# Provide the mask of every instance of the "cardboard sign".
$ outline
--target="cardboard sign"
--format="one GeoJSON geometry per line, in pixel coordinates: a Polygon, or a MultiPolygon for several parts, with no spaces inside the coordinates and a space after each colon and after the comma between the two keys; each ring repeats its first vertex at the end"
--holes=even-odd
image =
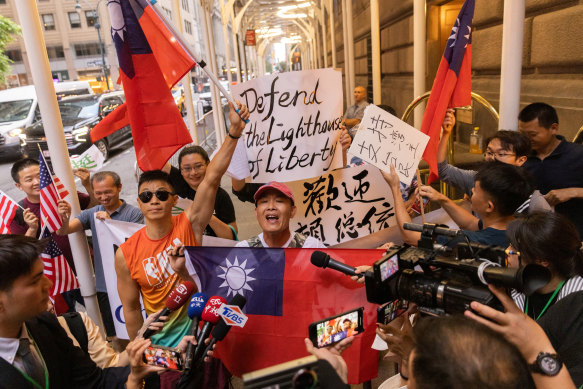
{"type": "Polygon", "coordinates": [[[363,118],[349,150],[350,153],[364,160],[385,171],[390,173],[390,165],[393,165],[400,178],[400,181],[407,185],[411,184],[422,155],[430,137],[380,108],[371,104],[365,110],[363,118]]]}
{"type": "Polygon", "coordinates": [[[90,148],[80,155],[74,155],[70,157],[70,161],[73,169],[84,168],[88,169],[91,172],[95,172],[99,170],[103,165],[105,159],[103,155],[99,149],[93,144],[90,148]]]}
{"type": "Polygon", "coordinates": [[[280,181],[291,181],[317,176],[342,166],[341,146],[338,142],[342,112],[342,82],[341,73],[331,69],[312,70],[273,74],[232,86],[233,97],[246,104],[250,112],[250,121],[244,132],[248,168],[253,182],[265,183],[273,180],[280,181]]]}
{"type": "Polygon", "coordinates": [[[369,165],[363,165],[338,170],[312,179],[291,182],[287,184],[293,192],[297,209],[295,217],[289,222],[291,230],[319,239],[327,245],[332,245],[364,236],[391,226],[395,224],[394,210],[393,206],[394,202],[389,188],[378,169],[369,165]]]}

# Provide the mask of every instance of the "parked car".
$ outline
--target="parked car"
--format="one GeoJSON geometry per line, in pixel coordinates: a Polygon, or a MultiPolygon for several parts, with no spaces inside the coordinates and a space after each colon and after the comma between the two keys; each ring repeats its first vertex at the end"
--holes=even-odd
{"type": "Polygon", "coordinates": [[[34,86],[25,86],[0,91],[0,158],[19,158],[22,156],[21,151],[21,138],[25,127],[30,125],[40,118],[40,111],[34,86]]]}
{"type": "MultiPolygon", "coordinates": [[[[123,92],[113,92],[97,95],[92,95],[63,98],[59,103],[59,109],[61,114],[69,155],[79,155],[88,149],[92,144],[90,136],[91,131],[99,122],[116,108],[124,102],[123,92]]],[[[25,154],[33,156],[37,155],[39,144],[44,154],[48,158],[48,150],[43,121],[39,120],[24,130],[23,147],[25,154]]],[[[107,159],[111,149],[116,148],[132,140],[130,127],[126,126],[110,135],[97,141],[95,144],[107,159]]]]}

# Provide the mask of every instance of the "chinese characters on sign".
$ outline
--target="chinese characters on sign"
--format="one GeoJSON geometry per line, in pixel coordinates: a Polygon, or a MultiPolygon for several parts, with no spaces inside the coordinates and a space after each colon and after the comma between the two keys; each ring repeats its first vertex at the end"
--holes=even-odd
{"type": "Polygon", "coordinates": [[[385,111],[371,104],[366,109],[359,129],[348,152],[372,164],[385,171],[390,172],[390,165],[393,165],[400,178],[400,181],[407,185],[411,184],[413,178],[428,141],[429,137],[411,126],[385,111]]]}
{"type": "Polygon", "coordinates": [[[295,218],[290,223],[291,230],[317,238],[329,245],[335,244],[367,235],[388,227],[394,225],[394,216],[393,201],[390,190],[378,169],[369,165],[336,170],[321,176],[301,181],[295,181],[288,184],[295,196],[297,209],[295,218]]]}
{"type": "Polygon", "coordinates": [[[85,168],[92,172],[98,171],[103,165],[104,161],[104,156],[94,144],[90,148],[80,155],[75,155],[70,157],[71,165],[73,169],[85,168]]]}
{"type": "Polygon", "coordinates": [[[342,163],[341,147],[338,142],[342,112],[342,85],[340,72],[330,69],[320,69],[276,74],[265,76],[243,83],[232,86],[233,96],[248,106],[251,116],[244,133],[249,172],[253,182],[265,183],[272,180],[283,181],[290,181],[313,177],[340,167],[342,163]]]}

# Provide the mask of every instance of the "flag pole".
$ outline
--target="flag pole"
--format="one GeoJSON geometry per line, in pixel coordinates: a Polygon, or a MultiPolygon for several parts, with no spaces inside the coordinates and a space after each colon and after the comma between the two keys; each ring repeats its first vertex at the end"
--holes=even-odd
{"type": "MultiPolygon", "coordinates": [[[[207,69],[207,65],[205,61],[199,58],[190,48],[186,43],[186,39],[168,22],[163,14],[158,12],[158,11],[153,5],[150,0],[146,0],[146,1],[165,25],[173,34],[177,39],[178,42],[184,49],[187,52],[192,56],[194,60],[221,92],[225,97],[228,101],[232,103],[237,113],[239,113],[239,110],[237,104],[231,95],[226,90],[222,85],[214,74],[207,69]]],[[[249,123],[248,118],[244,123],[249,123]]]]}
{"type": "MultiPolygon", "coordinates": [[[[426,220],[425,219],[424,205],[422,196],[421,196],[418,191],[418,200],[420,204],[420,210],[422,218],[422,224],[425,224],[426,220]]],[[[420,170],[418,168],[416,171],[418,186],[418,190],[422,184],[423,185],[422,181],[421,180],[420,170]]]]}
{"type": "MultiPolygon", "coordinates": [[[[73,195],[76,190],[60,114],[52,77],[36,0],[21,0],[14,2],[22,29],[22,34],[29,62],[35,65],[30,68],[32,75],[43,121],[48,146],[52,156],[51,160],[54,168],[71,195],[72,216],[81,212],[78,197],[73,195]]],[[[82,295],[83,295],[88,314],[100,328],[103,335],[103,324],[96,295],[95,278],[86,238],[84,232],[79,232],[68,235],[82,295]]]]}

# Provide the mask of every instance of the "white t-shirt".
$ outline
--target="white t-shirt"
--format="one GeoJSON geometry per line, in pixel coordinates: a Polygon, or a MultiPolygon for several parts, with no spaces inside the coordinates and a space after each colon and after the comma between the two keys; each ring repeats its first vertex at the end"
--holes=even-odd
{"type": "MultiPolygon", "coordinates": [[[[308,236],[303,244],[302,248],[327,248],[319,239],[308,236]]],[[[249,247],[249,242],[246,240],[237,243],[234,247],[249,247]]],[[[259,233],[258,237],[263,247],[269,247],[264,240],[263,233],[259,233]]],[[[290,234],[290,238],[288,240],[281,248],[287,248],[291,242],[295,234],[290,234]]]]}

